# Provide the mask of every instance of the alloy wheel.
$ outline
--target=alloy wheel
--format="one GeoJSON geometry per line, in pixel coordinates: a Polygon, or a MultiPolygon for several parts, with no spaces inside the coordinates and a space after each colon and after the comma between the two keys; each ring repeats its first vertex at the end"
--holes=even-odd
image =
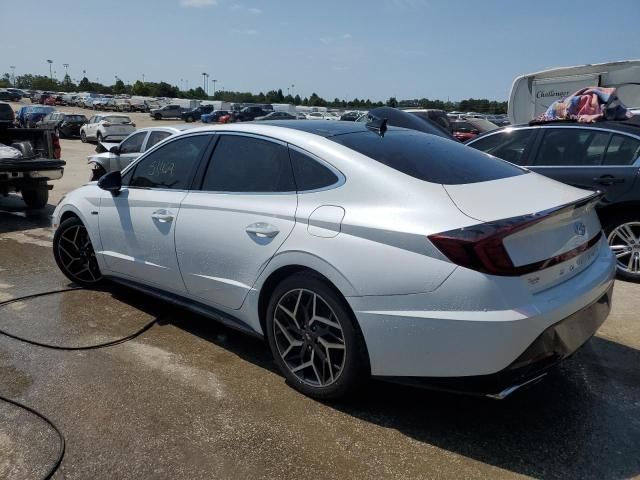
{"type": "Polygon", "coordinates": [[[618,269],[630,275],[640,275],[640,222],[627,222],[618,226],[609,233],[608,240],[609,245],[616,257],[618,269]]]}
{"type": "Polygon", "coordinates": [[[94,283],[99,282],[102,278],[92,245],[87,231],[85,227],[81,225],[72,225],[61,234],[57,247],[59,257],[63,267],[71,278],[75,279],[85,283],[94,283]]]}
{"type": "Polygon", "coordinates": [[[305,384],[315,387],[325,387],[336,382],[344,369],[346,357],[346,345],[344,333],[339,319],[326,301],[318,293],[305,289],[296,289],[287,292],[280,298],[274,311],[273,332],[278,352],[283,362],[293,375],[305,384]]]}

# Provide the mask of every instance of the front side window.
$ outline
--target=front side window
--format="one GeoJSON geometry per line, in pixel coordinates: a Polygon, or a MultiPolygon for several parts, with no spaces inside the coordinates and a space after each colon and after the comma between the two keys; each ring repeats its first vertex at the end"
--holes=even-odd
{"type": "Polygon", "coordinates": [[[210,135],[197,135],[178,139],[159,148],[135,164],[128,185],[132,187],[174,189],[188,189],[196,166],[210,140],[210,135]]]}
{"type": "Polygon", "coordinates": [[[129,137],[123,141],[119,148],[120,152],[124,154],[141,152],[143,143],[147,132],[139,132],[129,137]]]}
{"type": "Polygon", "coordinates": [[[535,129],[526,129],[514,130],[508,129],[498,133],[482,137],[477,140],[471,142],[469,146],[490,154],[507,161],[519,165],[523,165],[524,161],[524,153],[527,146],[536,131],[535,129]]]}
{"type": "Polygon", "coordinates": [[[206,191],[258,193],[273,192],[291,192],[296,190],[291,165],[286,147],[280,144],[255,138],[236,135],[221,135],[204,178],[202,189],[206,191]]]}
{"type": "Polygon", "coordinates": [[[592,166],[601,164],[603,154],[609,138],[609,133],[602,131],[585,128],[549,128],[544,130],[544,136],[538,150],[535,161],[535,166],[592,166]]]}
{"type": "Polygon", "coordinates": [[[147,150],[151,149],[150,148],[166,138],[172,134],[170,132],[160,131],[153,131],[150,135],[145,148],[147,150]]]}
{"type": "Polygon", "coordinates": [[[613,134],[606,152],[604,160],[604,165],[630,165],[637,159],[640,154],[640,140],[625,135],[613,134]]]}

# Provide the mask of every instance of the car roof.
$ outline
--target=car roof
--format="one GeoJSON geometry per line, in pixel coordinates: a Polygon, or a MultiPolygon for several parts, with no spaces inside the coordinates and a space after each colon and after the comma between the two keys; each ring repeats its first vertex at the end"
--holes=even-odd
{"type": "MultiPolygon", "coordinates": [[[[526,124],[520,124],[501,127],[500,131],[508,128],[515,129],[521,128],[542,127],[567,126],[583,128],[598,128],[629,133],[636,135],[640,135],[640,116],[634,116],[627,120],[607,120],[590,123],[586,123],[564,120],[560,121],[538,122],[533,122],[526,124]]],[[[491,132],[495,132],[498,130],[494,130],[491,132]]]]}
{"type": "Polygon", "coordinates": [[[146,131],[170,131],[175,133],[194,128],[200,125],[184,124],[176,124],[178,125],[158,126],[148,127],[137,129],[135,133],[146,131]]]}
{"type": "Polygon", "coordinates": [[[365,123],[359,123],[343,121],[309,120],[281,120],[276,122],[264,121],[258,122],[262,125],[269,125],[297,130],[317,135],[326,138],[344,134],[368,131],[365,123]]]}

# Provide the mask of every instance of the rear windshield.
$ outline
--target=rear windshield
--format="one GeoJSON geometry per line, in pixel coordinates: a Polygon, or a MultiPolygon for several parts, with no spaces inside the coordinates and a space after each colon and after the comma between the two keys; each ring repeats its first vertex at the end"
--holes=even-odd
{"type": "Polygon", "coordinates": [[[407,130],[388,130],[383,138],[373,132],[359,132],[333,136],[328,138],[403,173],[427,182],[452,185],[489,181],[521,175],[528,171],[457,142],[433,135],[407,130]]]}
{"type": "Polygon", "coordinates": [[[87,121],[87,118],[83,115],[68,115],[64,118],[68,121],[72,121],[74,122],[81,121],[87,121]]]}
{"type": "Polygon", "coordinates": [[[30,107],[30,112],[33,113],[49,113],[55,110],[54,109],[53,107],[41,107],[38,106],[34,107],[30,107]]]}
{"type": "Polygon", "coordinates": [[[123,124],[130,123],[131,121],[129,117],[119,116],[108,116],[103,118],[103,120],[114,124],[123,124]]]}

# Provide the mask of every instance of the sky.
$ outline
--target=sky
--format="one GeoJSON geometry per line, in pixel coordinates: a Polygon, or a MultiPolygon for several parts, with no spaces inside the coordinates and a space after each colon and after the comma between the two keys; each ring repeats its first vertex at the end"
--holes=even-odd
{"type": "Polygon", "coordinates": [[[50,74],[46,59],[52,59],[56,77],[63,78],[66,62],[71,79],[80,79],[85,69],[90,80],[113,85],[116,76],[131,84],[137,80],[165,81],[186,89],[202,85],[202,71],[210,74],[209,92],[215,89],[258,92],[278,89],[305,97],[314,92],[325,98],[369,98],[373,100],[424,98],[458,101],[469,97],[506,100],[515,76],[554,67],[640,58],[640,0],[533,0],[270,0],[20,0],[18,17],[4,14],[0,17],[0,75],[15,66],[15,73],[50,74]]]}

